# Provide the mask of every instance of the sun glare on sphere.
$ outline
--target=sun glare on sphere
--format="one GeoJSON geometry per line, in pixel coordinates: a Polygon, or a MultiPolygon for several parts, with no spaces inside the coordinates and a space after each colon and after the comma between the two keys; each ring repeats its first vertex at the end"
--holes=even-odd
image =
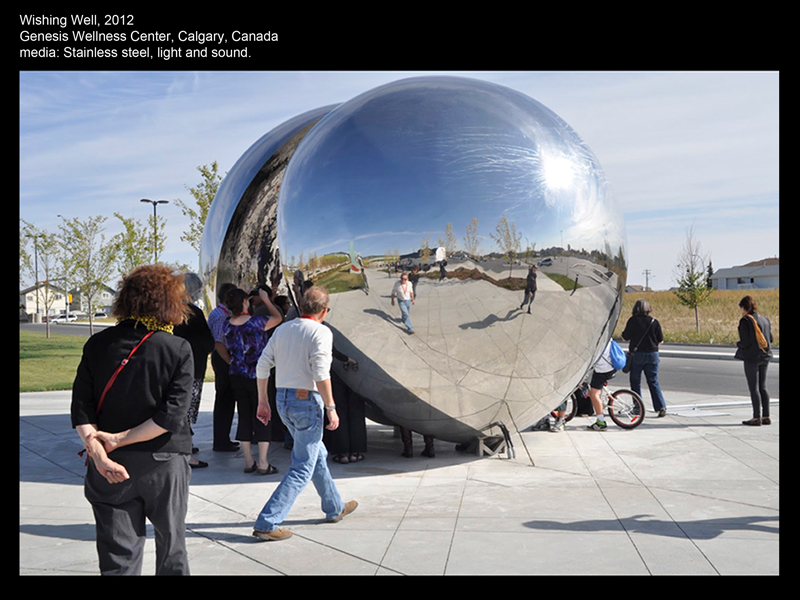
{"type": "Polygon", "coordinates": [[[542,161],[542,170],[544,181],[548,188],[555,190],[564,189],[571,186],[574,178],[574,165],[569,159],[562,156],[545,156],[542,161]]]}

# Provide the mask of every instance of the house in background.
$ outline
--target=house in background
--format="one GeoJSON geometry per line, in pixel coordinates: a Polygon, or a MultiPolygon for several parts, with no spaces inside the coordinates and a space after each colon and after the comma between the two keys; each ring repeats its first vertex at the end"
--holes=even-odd
{"type": "Polygon", "coordinates": [[[110,314],[114,299],[117,291],[107,286],[103,286],[95,295],[92,303],[93,307],[89,307],[85,297],[82,296],[79,290],[72,291],[73,297],[73,302],[76,308],[88,314],[90,312],[103,312],[110,314]]]}
{"type": "Polygon", "coordinates": [[[737,289],[764,289],[779,288],[779,258],[771,258],[749,263],[745,265],[728,268],[718,269],[710,278],[711,284],[714,289],[726,290],[737,289]]]}
{"type": "Polygon", "coordinates": [[[626,285],[625,292],[628,293],[632,293],[653,292],[652,288],[634,284],[626,285]]]}
{"type": "Polygon", "coordinates": [[[41,282],[36,286],[32,286],[20,291],[19,303],[21,312],[27,315],[35,315],[33,314],[45,315],[49,307],[49,315],[57,315],[66,311],[67,295],[64,290],[52,284],[46,284],[41,282]]]}

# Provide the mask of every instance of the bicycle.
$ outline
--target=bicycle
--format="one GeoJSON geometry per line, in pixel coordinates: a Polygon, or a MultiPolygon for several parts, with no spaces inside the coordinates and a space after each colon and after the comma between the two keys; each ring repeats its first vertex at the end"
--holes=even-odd
{"type": "MultiPolygon", "coordinates": [[[[624,429],[633,429],[641,425],[645,417],[645,409],[643,401],[639,395],[628,389],[619,389],[610,394],[607,389],[607,381],[601,391],[600,398],[602,402],[604,411],[607,410],[610,418],[615,424],[624,429]]],[[[567,399],[567,406],[563,422],[568,422],[576,416],[578,408],[576,394],[581,394],[585,397],[588,396],[588,386],[586,382],[567,399]]],[[[551,415],[557,417],[555,409],[551,415]]]]}

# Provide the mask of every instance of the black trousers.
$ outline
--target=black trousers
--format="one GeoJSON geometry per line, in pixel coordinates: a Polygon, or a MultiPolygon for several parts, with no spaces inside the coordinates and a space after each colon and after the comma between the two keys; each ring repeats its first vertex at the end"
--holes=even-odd
{"type": "Polygon", "coordinates": [[[367,452],[367,442],[365,404],[363,397],[352,391],[345,384],[336,374],[332,372],[331,376],[333,392],[336,410],[340,420],[339,427],[333,431],[323,429],[323,441],[330,455],[360,453],[367,452]]]}
{"type": "Polygon", "coordinates": [[[766,378],[769,361],[756,362],[750,361],[744,361],[744,369],[753,409],[753,418],[770,417],[769,406],[770,398],[766,386],[766,378]]]}
{"type": "Polygon", "coordinates": [[[92,462],[88,465],[85,480],[85,495],[93,508],[96,526],[96,544],[101,575],[141,575],[146,536],[146,518],[154,525],[156,550],[156,575],[189,575],[189,565],[185,542],[185,521],[188,504],[188,494],[191,471],[188,462],[189,455],[173,453],[127,452],[122,450],[112,453],[111,458],[126,467],[131,478],[121,483],[110,484],[97,471],[92,462]]]}
{"type": "Polygon", "coordinates": [[[229,375],[229,366],[216,351],[211,353],[211,361],[215,374],[215,400],[213,412],[213,446],[218,449],[231,444],[230,434],[235,410],[235,398],[229,375]]]}

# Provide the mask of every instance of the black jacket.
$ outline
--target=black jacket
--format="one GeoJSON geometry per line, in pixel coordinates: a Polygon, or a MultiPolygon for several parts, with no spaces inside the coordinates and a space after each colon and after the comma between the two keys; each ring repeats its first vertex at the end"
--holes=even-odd
{"type": "Polygon", "coordinates": [[[736,356],[743,360],[757,362],[770,360],[772,357],[771,345],[773,341],[770,322],[766,317],[757,313],[751,314],[756,320],[768,344],[767,351],[762,351],[759,347],[753,322],[749,316],[745,316],[739,321],[738,331],[740,340],[737,344],[738,348],[736,356]]]}
{"type": "Polygon", "coordinates": [[[659,348],[659,344],[664,341],[662,330],[659,322],[648,315],[638,315],[630,318],[627,322],[622,335],[623,340],[629,341],[629,350],[639,352],[657,352],[659,348]]]}
{"type": "Polygon", "coordinates": [[[214,350],[214,339],[204,314],[200,308],[193,304],[189,304],[191,313],[188,319],[183,323],[174,326],[174,335],[183,338],[190,342],[194,358],[194,378],[200,380],[204,379],[206,373],[208,358],[209,354],[214,350]]]}
{"type": "Polygon", "coordinates": [[[101,430],[114,433],[132,428],[152,418],[155,423],[168,431],[154,439],[125,447],[126,450],[191,453],[191,435],[187,414],[191,398],[193,375],[193,357],[190,344],[184,339],[162,331],[157,331],[142,344],[118,376],[106,396],[100,414],[96,414],[97,404],[108,381],[116,369],[148,331],[129,319],[94,335],[86,342],[73,386],[71,416],[72,426],[93,423],[101,430]]]}

